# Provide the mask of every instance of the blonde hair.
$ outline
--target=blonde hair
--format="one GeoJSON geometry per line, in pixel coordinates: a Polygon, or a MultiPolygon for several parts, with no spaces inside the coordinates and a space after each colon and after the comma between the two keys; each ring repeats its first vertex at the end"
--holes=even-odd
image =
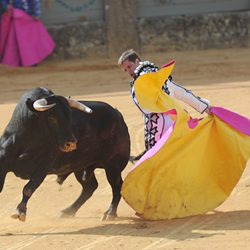
{"type": "Polygon", "coordinates": [[[124,61],[127,60],[133,62],[135,62],[136,59],[139,59],[140,62],[141,60],[138,54],[135,50],[131,49],[127,49],[129,50],[124,51],[121,55],[118,60],[118,66],[121,66],[124,61]]]}

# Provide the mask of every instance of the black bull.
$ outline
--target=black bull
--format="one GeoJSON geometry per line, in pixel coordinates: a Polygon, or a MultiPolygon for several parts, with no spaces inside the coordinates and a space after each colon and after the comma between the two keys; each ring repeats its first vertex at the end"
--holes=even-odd
{"type": "MultiPolygon", "coordinates": [[[[73,172],[75,176],[82,187],[82,191],[80,195],[72,205],[61,212],[66,215],[74,215],[77,211],[91,196],[98,186],[98,183],[94,172],[95,168],[104,168],[108,181],[112,188],[113,198],[109,208],[103,215],[103,219],[113,218],[117,216],[117,207],[121,197],[120,192],[122,184],[122,180],[121,173],[127,164],[129,159],[130,151],[130,139],[127,127],[120,112],[104,102],[87,101],[83,103],[93,110],[93,113],[84,112],[79,110],[79,102],[73,101],[61,96],[56,95],[48,89],[42,88],[37,88],[23,95],[16,107],[14,111],[11,119],[0,139],[0,192],[2,191],[6,174],[11,171],[20,178],[29,180],[23,189],[23,196],[21,202],[17,207],[16,212],[12,217],[24,221],[26,217],[27,203],[34,192],[43,181],[48,174],[55,174],[63,179],[73,172]]],[[[80,109],[86,110],[86,108],[81,106],[80,109]]]]}

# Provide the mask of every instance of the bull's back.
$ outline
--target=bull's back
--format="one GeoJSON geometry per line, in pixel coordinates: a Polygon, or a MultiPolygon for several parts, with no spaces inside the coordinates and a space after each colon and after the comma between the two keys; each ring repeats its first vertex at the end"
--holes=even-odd
{"type": "Polygon", "coordinates": [[[122,135],[128,135],[128,129],[123,117],[121,113],[110,105],[104,102],[90,101],[80,101],[89,107],[93,110],[93,114],[88,114],[81,112],[77,110],[73,110],[73,119],[76,123],[73,125],[77,125],[81,124],[83,129],[87,128],[98,134],[100,137],[102,134],[111,135],[116,133],[122,135]]]}
{"type": "Polygon", "coordinates": [[[105,167],[104,165],[114,157],[119,157],[123,158],[124,165],[126,165],[129,159],[130,151],[130,140],[128,128],[121,113],[119,111],[108,104],[103,102],[89,101],[84,101],[83,103],[93,110],[93,114],[87,114],[77,110],[72,110],[73,120],[73,131],[77,141],[77,149],[73,152],[64,154],[63,159],[64,164],[69,163],[79,165],[77,167],[92,165],[95,165],[99,167],[105,167]]]}

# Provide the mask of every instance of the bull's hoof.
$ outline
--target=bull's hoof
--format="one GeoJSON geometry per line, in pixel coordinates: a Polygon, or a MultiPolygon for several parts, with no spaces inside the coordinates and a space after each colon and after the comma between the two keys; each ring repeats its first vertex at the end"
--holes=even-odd
{"type": "Polygon", "coordinates": [[[59,217],[63,218],[67,218],[74,217],[75,216],[75,212],[70,209],[71,208],[67,208],[61,211],[61,216],[59,217]]]}
{"type": "Polygon", "coordinates": [[[63,177],[59,176],[58,176],[56,180],[57,183],[61,186],[63,183],[65,179],[63,177]]]}
{"type": "Polygon", "coordinates": [[[11,217],[11,218],[15,219],[19,219],[20,221],[25,222],[26,218],[26,214],[17,210],[16,213],[12,214],[11,217]]]}
{"type": "Polygon", "coordinates": [[[114,221],[117,217],[117,215],[107,214],[106,213],[101,217],[101,221],[114,221]]]}
{"type": "Polygon", "coordinates": [[[75,216],[75,214],[70,214],[64,213],[62,212],[60,217],[63,218],[71,218],[75,216]]]}

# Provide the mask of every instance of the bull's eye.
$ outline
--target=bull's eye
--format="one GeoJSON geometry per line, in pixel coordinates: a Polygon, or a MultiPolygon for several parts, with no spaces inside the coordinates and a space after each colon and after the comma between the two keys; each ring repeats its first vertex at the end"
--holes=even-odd
{"type": "Polygon", "coordinates": [[[54,127],[58,126],[58,122],[56,118],[53,116],[49,116],[48,119],[49,124],[54,127]]]}

